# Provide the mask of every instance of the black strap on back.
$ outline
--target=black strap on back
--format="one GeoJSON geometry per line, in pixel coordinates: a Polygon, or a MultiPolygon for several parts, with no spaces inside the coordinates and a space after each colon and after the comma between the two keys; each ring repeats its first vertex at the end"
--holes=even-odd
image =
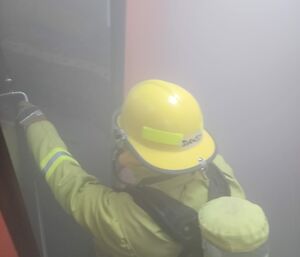
{"type": "MultiPolygon", "coordinates": [[[[147,186],[129,186],[124,190],[131,195],[136,204],[142,208],[173,240],[179,243],[184,247],[179,257],[203,257],[202,242],[202,237],[198,221],[198,213],[193,209],[187,206],[157,189],[147,186]]],[[[207,168],[206,175],[209,179],[208,200],[214,199],[218,197],[230,195],[230,188],[223,173],[219,170],[217,166],[212,163],[209,163],[207,168]]]]}
{"type": "Polygon", "coordinates": [[[229,196],[231,195],[231,191],[227,180],[226,179],[225,175],[214,163],[210,163],[209,162],[207,171],[205,171],[205,175],[206,175],[209,181],[208,194],[208,201],[209,201],[222,196],[229,196]]]}

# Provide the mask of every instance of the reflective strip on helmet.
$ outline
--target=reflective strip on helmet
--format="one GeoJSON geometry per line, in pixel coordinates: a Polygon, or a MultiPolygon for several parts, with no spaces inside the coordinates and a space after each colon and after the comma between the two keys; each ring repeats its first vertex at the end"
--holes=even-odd
{"type": "Polygon", "coordinates": [[[71,156],[71,154],[64,149],[62,148],[55,148],[43,159],[41,163],[41,167],[42,171],[46,177],[47,180],[62,162],[66,160],[71,161],[78,165],[79,165],[77,161],[71,156]]]}
{"type": "Polygon", "coordinates": [[[143,127],[142,134],[142,138],[156,143],[160,143],[170,145],[176,146],[180,146],[184,137],[184,135],[180,133],[176,133],[165,131],[155,129],[148,127],[143,127]]]}

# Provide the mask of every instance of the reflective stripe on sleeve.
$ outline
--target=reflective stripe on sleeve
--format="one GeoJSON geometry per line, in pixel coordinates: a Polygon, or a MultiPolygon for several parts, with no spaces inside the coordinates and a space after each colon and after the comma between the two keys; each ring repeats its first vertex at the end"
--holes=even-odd
{"type": "Polygon", "coordinates": [[[40,166],[42,171],[46,178],[47,179],[49,178],[56,169],[63,161],[67,160],[79,165],[79,164],[71,155],[68,151],[62,148],[55,148],[41,161],[40,166]]]}
{"type": "Polygon", "coordinates": [[[67,153],[70,157],[71,155],[65,148],[61,147],[57,147],[53,149],[42,159],[41,163],[40,161],[40,166],[41,170],[44,170],[46,165],[48,164],[48,163],[54,156],[55,155],[60,152],[62,152],[67,153]]]}

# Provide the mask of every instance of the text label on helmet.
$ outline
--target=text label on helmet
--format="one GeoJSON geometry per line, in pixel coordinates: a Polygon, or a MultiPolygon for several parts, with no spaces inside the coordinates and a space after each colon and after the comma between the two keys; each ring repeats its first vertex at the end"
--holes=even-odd
{"type": "Polygon", "coordinates": [[[191,138],[185,139],[182,140],[182,147],[189,147],[195,145],[199,142],[200,142],[201,138],[201,134],[200,133],[195,135],[191,138]]]}

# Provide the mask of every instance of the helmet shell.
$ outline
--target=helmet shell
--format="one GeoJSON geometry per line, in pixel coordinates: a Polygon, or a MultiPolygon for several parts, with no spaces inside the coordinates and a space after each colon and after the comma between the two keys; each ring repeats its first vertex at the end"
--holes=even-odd
{"type": "Polygon", "coordinates": [[[149,164],[157,168],[164,170],[182,170],[189,169],[198,165],[199,159],[208,159],[215,153],[215,144],[213,139],[204,128],[202,111],[197,101],[188,91],[177,85],[169,82],[158,80],[148,80],[140,83],[131,89],[122,107],[118,120],[119,127],[126,133],[128,141],[138,155],[149,164]]]}

